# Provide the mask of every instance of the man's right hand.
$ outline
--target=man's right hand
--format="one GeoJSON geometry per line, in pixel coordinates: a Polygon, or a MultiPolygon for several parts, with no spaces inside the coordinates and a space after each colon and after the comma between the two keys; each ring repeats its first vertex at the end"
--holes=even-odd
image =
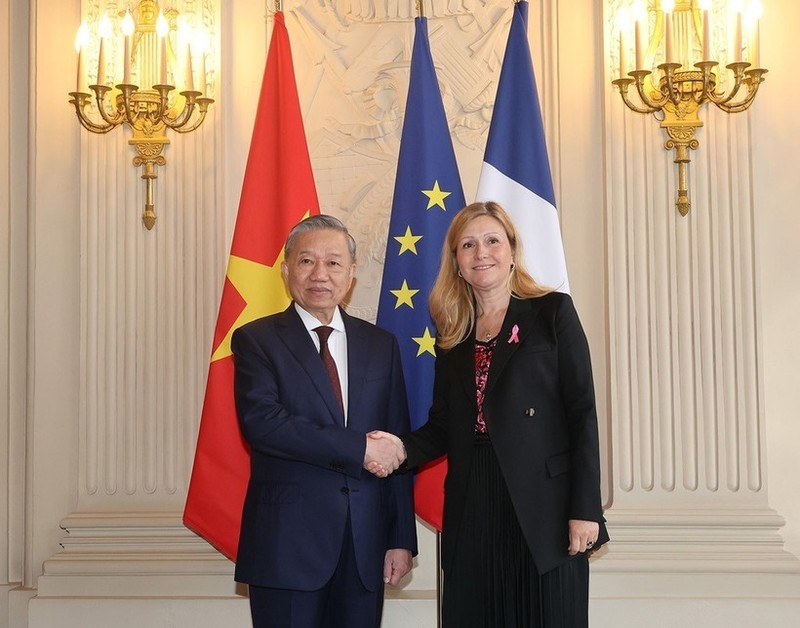
{"type": "Polygon", "coordinates": [[[386,432],[376,430],[367,434],[364,468],[378,477],[383,478],[395,471],[406,460],[406,454],[402,442],[396,435],[386,432]]]}

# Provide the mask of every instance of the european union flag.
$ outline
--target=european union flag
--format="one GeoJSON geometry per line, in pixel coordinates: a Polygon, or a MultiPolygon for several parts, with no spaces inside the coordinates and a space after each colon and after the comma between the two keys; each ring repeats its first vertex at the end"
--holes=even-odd
{"type": "MultiPolygon", "coordinates": [[[[377,321],[377,325],[395,334],[400,345],[413,429],[426,423],[433,390],[436,333],[429,313],[428,298],[439,268],[441,249],[445,234],[452,218],[465,204],[453,146],[430,50],[426,17],[416,17],[415,36],[411,62],[410,83],[403,126],[377,321]]],[[[443,492],[444,463],[440,462],[418,473],[415,489],[416,512],[422,519],[440,529],[443,492]]]]}

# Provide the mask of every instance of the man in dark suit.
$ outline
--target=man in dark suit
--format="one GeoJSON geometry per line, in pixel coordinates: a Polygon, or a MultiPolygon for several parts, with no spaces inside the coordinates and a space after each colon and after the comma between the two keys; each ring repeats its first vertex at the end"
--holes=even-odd
{"type": "Polygon", "coordinates": [[[251,476],[244,505],[235,579],[248,584],[254,627],[285,627],[374,628],[380,624],[384,583],[396,584],[410,569],[416,543],[411,476],[399,474],[381,480],[363,469],[376,464],[395,470],[401,461],[391,443],[366,435],[376,429],[401,434],[409,429],[407,401],[397,341],[392,335],[364,321],[347,315],[339,306],[352,285],[355,268],[355,243],[340,220],[320,214],[295,225],[286,242],[282,274],[294,302],[283,312],[248,323],[237,330],[231,340],[235,361],[235,398],[241,429],[251,449],[251,476]]]}

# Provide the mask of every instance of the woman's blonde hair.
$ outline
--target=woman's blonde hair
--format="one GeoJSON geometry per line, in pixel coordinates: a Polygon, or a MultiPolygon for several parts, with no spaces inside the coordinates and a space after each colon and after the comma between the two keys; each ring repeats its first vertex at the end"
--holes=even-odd
{"type": "Polygon", "coordinates": [[[472,287],[460,276],[457,258],[457,245],[467,225],[476,218],[487,215],[501,223],[509,242],[512,255],[512,264],[508,279],[511,294],[521,299],[541,296],[552,290],[539,285],[524,267],[522,245],[517,231],[510,217],[497,202],[489,201],[472,203],[461,210],[454,218],[449,227],[443,244],[439,271],[429,299],[430,312],[437,329],[437,344],[446,351],[465,339],[473,328],[476,320],[475,301],[472,287]]]}

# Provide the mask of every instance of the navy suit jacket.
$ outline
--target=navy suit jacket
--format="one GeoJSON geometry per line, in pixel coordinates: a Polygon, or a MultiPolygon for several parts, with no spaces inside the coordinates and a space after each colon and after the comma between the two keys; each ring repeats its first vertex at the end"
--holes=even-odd
{"type": "MultiPolygon", "coordinates": [[[[483,409],[485,421],[522,530],[539,572],[546,572],[569,560],[568,519],[597,520],[601,528],[596,548],[608,540],[601,507],[599,450],[596,410],[588,345],[570,296],[554,292],[541,297],[523,300],[512,298],[496,344],[486,384],[483,409]]],[[[437,357],[434,396],[428,423],[403,439],[408,454],[407,467],[414,467],[447,453],[448,473],[445,484],[442,548],[443,567],[447,572],[456,548],[455,543],[464,508],[473,449],[477,409],[474,360],[474,335],[437,357]]]]}
{"type": "Polygon", "coordinates": [[[398,474],[382,480],[363,470],[366,432],[378,429],[400,434],[409,429],[407,400],[397,340],[393,335],[342,311],[347,340],[348,370],[348,420],[347,427],[322,361],[293,304],[283,312],[253,321],[237,329],[232,339],[235,367],[235,399],[241,429],[251,449],[251,475],[244,505],[235,580],[260,586],[297,590],[315,590],[325,585],[337,567],[349,513],[358,571],[365,587],[373,591],[383,586],[383,563],[386,549],[403,548],[416,553],[416,537],[411,478],[398,474]]]}

